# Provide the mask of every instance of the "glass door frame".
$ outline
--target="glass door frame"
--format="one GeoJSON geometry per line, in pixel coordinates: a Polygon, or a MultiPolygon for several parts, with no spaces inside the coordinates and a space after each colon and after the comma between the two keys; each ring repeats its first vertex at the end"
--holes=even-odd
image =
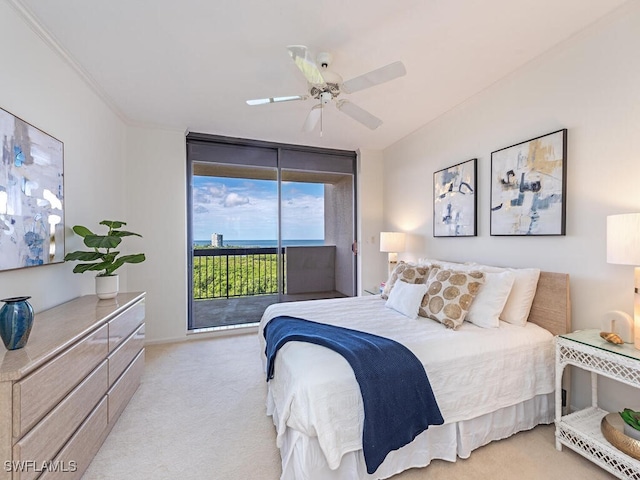
{"type": "MultiPolygon", "coordinates": [[[[205,159],[208,145],[235,148],[246,148],[250,150],[262,149],[276,153],[277,203],[277,255],[278,299],[283,298],[284,274],[282,262],[282,171],[291,168],[292,159],[296,158],[311,168],[300,168],[302,170],[311,172],[316,171],[334,172],[331,167],[350,171],[337,172],[352,174],[352,238],[354,243],[358,241],[357,219],[358,215],[357,192],[357,155],[355,151],[336,150],[314,147],[284,144],[195,133],[188,133],[186,140],[187,153],[186,157],[187,203],[187,313],[187,331],[197,330],[193,327],[194,300],[193,269],[193,249],[193,166],[193,162],[227,163],[205,159]],[[327,165],[322,163],[326,156],[327,165]],[[350,160],[351,165],[342,162],[350,160]]],[[[354,258],[352,268],[352,294],[357,295],[358,274],[357,255],[354,251],[354,258]]],[[[250,167],[255,165],[233,161],[234,165],[250,167]]]]}

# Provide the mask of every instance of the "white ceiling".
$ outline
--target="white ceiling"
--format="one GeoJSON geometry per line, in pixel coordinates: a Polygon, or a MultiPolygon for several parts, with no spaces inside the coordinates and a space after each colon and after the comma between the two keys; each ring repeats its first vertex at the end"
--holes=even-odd
{"type": "Polygon", "coordinates": [[[394,143],[622,5],[626,0],[326,0],[312,2],[303,0],[9,0],[33,18],[92,81],[115,109],[132,123],[230,136],[343,149],[382,149],[394,143]],[[328,51],[335,57],[331,68],[346,80],[400,59],[406,65],[407,76],[344,97],[385,121],[373,132],[331,106],[324,111],[322,137],[319,130],[304,134],[300,128],[315,101],[311,100],[249,107],[244,100],[264,97],[306,94],[306,81],[289,56],[286,45],[303,44],[315,52],[328,51]]]}

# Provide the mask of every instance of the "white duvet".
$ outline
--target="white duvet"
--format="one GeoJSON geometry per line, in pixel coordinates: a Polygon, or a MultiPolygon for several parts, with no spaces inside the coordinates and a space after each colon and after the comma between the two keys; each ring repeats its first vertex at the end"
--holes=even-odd
{"type": "MultiPolygon", "coordinates": [[[[378,296],[350,298],[287,303],[272,305],[265,310],[260,324],[259,337],[264,364],[264,327],[269,320],[280,315],[288,315],[368,332],[393,339],[407,346],[420,360],[424,366],[446,424],[469,419],[530,399],[537,395],[551,393],[554,389],[554,350],[553,335],[532,323],[520,328],[501,321],[500,328],[484,329],[466,322],[456,331],[448,329],[438,322],[421,317],[412,320],[384,306],[385,302],[378,296]]],[[[289,342],[281,348],[276,357],[273,379],[269,381],[267,413],[275,418],[279,448],[286,428],[291,428],[313,437],[317,436],[322,451],[330,468],[337,468],[343,455],[362,448],[363,407],[359,387],[350,366],[342,356],[324,347],[303,342],[289,342]]]]}

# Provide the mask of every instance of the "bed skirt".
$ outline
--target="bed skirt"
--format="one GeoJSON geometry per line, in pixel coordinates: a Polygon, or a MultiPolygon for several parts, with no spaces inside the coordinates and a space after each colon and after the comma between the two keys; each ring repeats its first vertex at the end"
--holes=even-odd
{"type": "MultiPolygon", "coordinates": [[[[473,450],[493,441],[506,438],[520,431],[528,430],[539,424],[551,424],[554,419],[554,393],[544,395],[539,395],[527,401],[469,420],[438,426],[432,426],[417,437],[413,442],[398,450],[392,451],[374,474],[367,474],[366,466],[362,450],[347,453],[342,458],[339,468],[333,471],[329,468],[316,436],[310,437],[288,427],[281,438],[282,480],[327,480],[385,479],[410,468],[427,466],[434,458],[454,462],[457,457],[468,458],[473,450]]],[[[278,413],[273,409],[269,409],[275,424],[278,425],[278,413]]]]}

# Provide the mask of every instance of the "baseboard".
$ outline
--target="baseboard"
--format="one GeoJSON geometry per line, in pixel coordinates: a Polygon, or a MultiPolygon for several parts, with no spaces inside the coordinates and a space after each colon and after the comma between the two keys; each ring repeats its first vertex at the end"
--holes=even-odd
{"type": "Polygon", "coordinates": [[[191,331],[186,332],[184,336],[150,340],[145,341],[145,345],[150,345],[174,343],[220,337],[247,334],[254,334],[258,333],[258,326],[255,324],[248,326],[241,326],[230,328],[208,328],[191,331]]]}

